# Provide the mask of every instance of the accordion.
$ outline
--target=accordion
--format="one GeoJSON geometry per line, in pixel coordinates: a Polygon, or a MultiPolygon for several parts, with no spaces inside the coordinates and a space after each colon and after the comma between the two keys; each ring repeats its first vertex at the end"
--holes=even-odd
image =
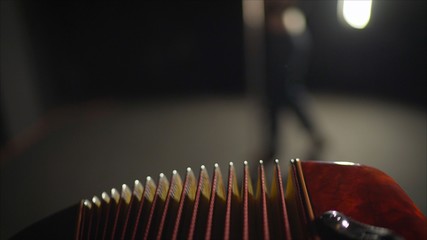
{"type": "Polygon", "coordinates": [[[278,160],[274,162],[271,184],[267,186],[267,179],[262,160],[257,167],[253,185],[248,162],[243,163],[243,177],[238,182],[234,163],[229,163],[227,178],[223,179],[219,165],[215,163],[211,179],[205,166],[201,166],[197,177],[191,168],[187,168],[185,176],[181,177],[177,171],[173,171],[169,179],[165,174],[160,174],[157,180],[147,176],[144,184],[136,179],[132,189],[124,184],[120,191],[113,189],[91,199],[84,199],[79,203],[31,226],[14,236],[13,239],[178,239],[402,239],[427,239],[427,219],[392,178],[375,168],[347,162],[333,162],[301,161],[297,159],[291,161],[285,185],[278,160]]]}

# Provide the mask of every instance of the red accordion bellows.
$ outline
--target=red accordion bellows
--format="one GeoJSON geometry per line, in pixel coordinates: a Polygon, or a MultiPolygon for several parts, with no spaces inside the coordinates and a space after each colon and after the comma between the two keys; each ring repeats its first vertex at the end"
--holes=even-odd
{"type": "Polygon", "coordinates": [[[116,189],[112,189],[110,194],[103,192],[101,198],[95,196],[90,200],[81,200],[76,233],[76,239],[270,239],[290,239],[290,233],[283,189],[282,176],[279,165],[276,159],[271,187],[267,190],[264,168],[261,160],[258,169],[256,189],[253,187],[247,162],[244,163],[242,188],[239,189],[234,167],[232,162],[229,166],[227,182],[224,182],[219,166],[215,163],[212,179],[209,178],[206,168],[201,166],[198,179],[189,167],[183,180],[177,172],[173,171],[170,182],[164,174],[160,174],[157,186],[152,178],[147,177],[144,188],[140,181],[136,180],[132,191],[128,186],[123,185],[120,194],[116,189]]]}

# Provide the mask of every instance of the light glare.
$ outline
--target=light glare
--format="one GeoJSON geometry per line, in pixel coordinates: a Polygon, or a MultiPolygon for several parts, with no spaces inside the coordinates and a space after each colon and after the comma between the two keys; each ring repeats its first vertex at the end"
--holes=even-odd
{"type": "Polygon", "coordinates": [[[290,35],[296,36],[301,34],[305,32],[306,28],[306,20],[304,15],[300,9],[294,7],[290,7],[283,12],[282,17],[282,21],[285,28],[290,35]]]}
{"type": "Polygon", "coordinates": [[[372,0],[341,0],[339,4],[342,6],[342,15],[345,21],[352,27],[358,29],[362,29],[366,27],[369,22],[371,13],[372,0]]]}

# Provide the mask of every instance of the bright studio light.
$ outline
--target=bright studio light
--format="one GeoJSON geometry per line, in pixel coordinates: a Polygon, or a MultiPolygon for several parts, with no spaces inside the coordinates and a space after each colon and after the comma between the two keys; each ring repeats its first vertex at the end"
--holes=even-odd
{"type": "Polygon", "coordinates": [[[371,12],[372,0],[338,0],[338,9],[339,15],[341,15],[347,24],[354,28],[358,29],[362,29],[366,27],[370,20],[371,12]]]}

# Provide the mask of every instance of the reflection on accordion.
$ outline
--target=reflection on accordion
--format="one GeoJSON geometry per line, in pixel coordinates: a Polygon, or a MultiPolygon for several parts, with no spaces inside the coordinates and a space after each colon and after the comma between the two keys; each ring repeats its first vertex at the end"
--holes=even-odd
{"type": "Polygon", "coordinates": [[[251,172],[247,162],[243,163],[243,177],[239,186],[234,165],[229,163],[227,178],[223,180],[223,175],[218,164],[214,165],[211,179],[205,166],[201,166],[198,176],[188,167],[183,179],[177,171],[173,171],[169,181],[166,175],[160,173],[156,184],[153,178],[147,177],[144,184],[136,179],[132,189],[124,184],[120,192],[113,188],[110,193],[105,192],[89,200],[85,200],[32,226],[17,234],[13,239],[33,239],[37,238],[64,239],[404,239],[427,239],[427,219],[394,180],[379,170],[354,163],[301,161],[297,159],[291,161],[287,182],[286,193],[279,162],[275,160],[271,182],[268,188],[262,160],[257,167],[256,183],[252,184],[251,172]]]}

